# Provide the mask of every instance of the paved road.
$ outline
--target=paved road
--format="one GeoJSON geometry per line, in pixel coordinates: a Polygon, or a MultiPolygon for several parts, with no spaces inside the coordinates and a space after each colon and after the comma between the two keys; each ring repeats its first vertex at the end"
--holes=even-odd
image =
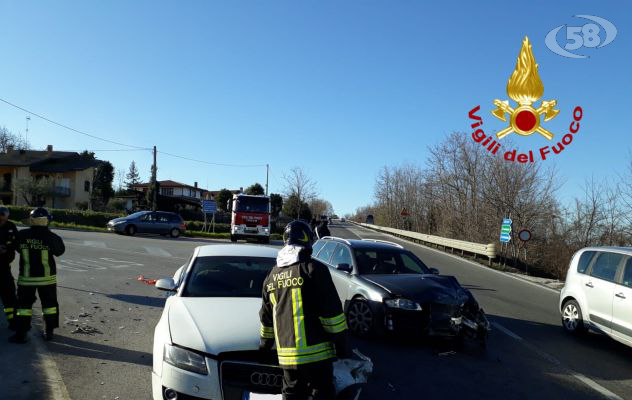
{"type": "Polygon", "coordinates": [[[394,241],[403,245],[420,257],[428,266],[437,267],[443,274],[456,276],[460,283],[471,290],[488,315],[493,324],[493,331],[486,351],[472,346],[447,357],[439,354],[447,350],[445,343],[429,343],[407,344],[378,341],[359,343],[363,352],[372,357],[376,364],[376,372],[368,389],[371,398],[410,399],[422,396],[430,398],[479,398],[494,399],[571,398],[575,399],[632,398],[632,349],[601,335],[592,334],[580,339],[571,338],[562,331],[557,310],[558,292],[519,280],[436,250],[417,245],[356,226],[332,227],[332,234],[349,239],[372,238],[394,241]]]}
{"type": "MultiPolygon", "coordinates": [[[[556,398],[592,399],[615,398],[632,398],[632,349],[593,333],[584,339],[572,339],[562,333],[556,311],[558,293],[474,265],[466,261],[423,247],[400,241],[430,266],[438,267],[442,273],[455,275],[461,283],[472,290],[495,324],[488,348],[484,350],[472,345],[452,355],[440,355],[453,349],[448,344],[441,342],[404,343],[381,340],[354,340],[354,345],[374,360],[377,370],[362,399],[471,398],[507,399],[556,398]]],[[[72,399],[150,399],[150,378],[153,329],[160,315],[164,297],[156,289],[137,280],[139,274],[151,279],[169,276],[186,261],[195,246],[214,241],[152,237],[129,237],[98,233],[58,231],[67,244],[67,252],[59,264],[59,286],[62,326],[56,341],[46,344],[57,364],[72,399]],[[78,325],[93,327],[103,333],[91,335],[72,333],[78,325]]],[[[332,227],[332,234],[347,238],[375,238],[397,240],[362,228],[346,225],[332,227]]]]}

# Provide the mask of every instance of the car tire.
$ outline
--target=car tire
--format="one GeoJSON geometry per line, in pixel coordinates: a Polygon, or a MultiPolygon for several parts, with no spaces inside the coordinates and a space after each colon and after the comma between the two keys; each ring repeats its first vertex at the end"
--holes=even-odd
{"type": "Polygon", "coordinates": [[[137,232],[137,228],[133,225],[130,225],[125,228],[125,233],[130,236],[134,236],[136,233],[137,232]]]}
{"type": "Polygon", "coordinates": [[[233,235],[230,236],[230,241],[234,243],[237,242],[237,238],[233,235]]]}
{"type": "Polygon", "coordinates": [[[374,332],[375,326],[374,328],[375,319],[374,314],[367,300],[361,297],[351,300],[346,313],[347,323],[350,331],[355,335],[363,337],[369,336],[374,332]]]}
{"type": "Polygon", "coordinates": [[[586,332],[587,328],[584,323],[581,308],[576,300],[568,300],[563,304],[562,309],[562,325],[565,331],[570,334],[575,335],[579,335],[586,332]]]}
{"type": "Polygon", "coordinates": [[[181,233],[179,229],[177,228],[173,228],[172,230],[171,228],[169,235],[173,238],[177,238],[179,237],[181,233]]]}

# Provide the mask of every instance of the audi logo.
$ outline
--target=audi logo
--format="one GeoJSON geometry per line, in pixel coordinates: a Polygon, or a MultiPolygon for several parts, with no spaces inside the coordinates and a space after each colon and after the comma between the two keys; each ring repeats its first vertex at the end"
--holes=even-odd
{"type": "Polygon", "coordinates": [[[282,387],[282,381],[283,379],[281,375],[277,375],[269,373],[254,372],[251,376],[251,383],[255,385],[261,386],[276,387],[282,387]]]}

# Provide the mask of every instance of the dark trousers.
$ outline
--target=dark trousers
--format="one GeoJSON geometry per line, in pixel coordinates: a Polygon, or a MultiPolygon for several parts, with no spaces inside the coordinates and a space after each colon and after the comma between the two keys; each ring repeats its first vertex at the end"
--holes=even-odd
{"type": "Polygon", "coordinates": [[[319,362],[321,363],[308,364],[299,366],[298,369],[283,369],[283,387],[282,391],[284,400],[335,400],[335,389],[332,362],[319,362]]]}
{"type": "Polygon", "coordinates": [[[14,278],[13,278],[10,265],[0,265],[0,299],[3,305],[3,310],[11,328],[14,326],[15,319],[14,321],[15,308],[17,304],[16,289],[14,278]]]}
{"type": "Polygon", "coordinates": [[[57,298],[56,285],[34,286],[24,286],[18,284],[17,293],[17,303],[15,320],[16,322],[16,328],[18,333],[24,333],[31,329],[32,306],[36,299],[36,290],[40,298],[45,325],[47,331],[51,331],[59,326],[59,312],[57,298]]]}

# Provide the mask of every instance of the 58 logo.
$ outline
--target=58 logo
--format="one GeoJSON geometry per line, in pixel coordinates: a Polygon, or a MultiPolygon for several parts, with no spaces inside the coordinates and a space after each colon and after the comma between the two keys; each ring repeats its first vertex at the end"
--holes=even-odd
{"type": "Polygon", "coordinates": [[[562,25],[550,31],[545,38],[545,44],[550,50],[559,55],[570,58],[589,58],[589,56],[572,53],[568,50],[574,51],[583,47],[588,48],[601,48],[611,43],[616,38],[617,32],[617,28],[609,21],[600,17],[588,15],[575,15],[574,17],[582,18],[590,20],[597,23],[588,23],[582,26],[570,26],[562,25]],[[566,26],[566,42],[563,49],[557,41],[558,32],[566,26]]]}

